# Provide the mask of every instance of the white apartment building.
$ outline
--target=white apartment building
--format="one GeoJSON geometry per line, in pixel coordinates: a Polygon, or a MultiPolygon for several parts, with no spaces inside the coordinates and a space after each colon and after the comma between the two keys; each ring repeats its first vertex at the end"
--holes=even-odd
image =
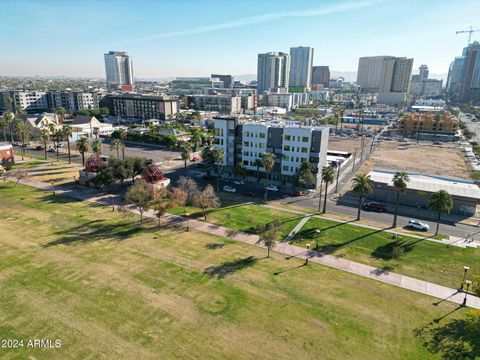
{"type": "Polygon", "coordinates": [[[127,52],[111,51],[104,55],[106,74],[106,83],[108,89],[113,89],[119,87],[125,87],[127,90],[133,86],[133,69],[132,60],[127,52]]]}
{"type": "Polygon", "coordinates": [[[268,106],[273,107],[280,107],[290,111],[297,108],[301,105],[305,105],[308,104],[310,98],[308,93],[271,93],[266,96],[266,101],[268,106]]]}
{"type": "Polygon", "coordinates": [[[7,96],[10,96],[13,100],[13,107],[17,108],[21,108],[28,111],[42,111],[48,109],[47,98],[47,92],[43,91],[31,91],[15,90],[13,91],[7,91],[7,96]]]}
{"type": "Polygon", "coordinates": [[[310,47],[301,47],[294,47],[290,48],[290,55],[291,61],[290,65],[289,86],[294,87],[309,89],[311,84],[312,74],[313,59],[314,49],[310,47]]]}
{"type": "MultiPolygon", "coordinates": [[[[241,162],[253,177],[257,169],[255,163],[257,159],[261,159],[263,153],[268,152],[276,154],[275,165],[271,173],[271,181],[278,183],[293,183],[302,163],[306,161],[313,165],[317,180],[315,185],[319,183],[320,169],[326,165],[329,132],[328,128],[321,127],[301,126],[293,122],[283,121],[261,122],[247,122],[241,123],[233,119],[215,119],[215,146],[220,147],[224,152],[224,165],[233,168],[237,163],[241,162]]],[[[259,171],[265,171],[261,167],[259,171]]]]}
{"type": "Polygon", "coordinates": [[[276,92],[280,89],[288,89],[289,84],[290,62],[290,55],[280,52],[268,52],[270,53],[258,54],[257,71],[257,94],[261,94],[265,91],[271,91],[276,92]]]}

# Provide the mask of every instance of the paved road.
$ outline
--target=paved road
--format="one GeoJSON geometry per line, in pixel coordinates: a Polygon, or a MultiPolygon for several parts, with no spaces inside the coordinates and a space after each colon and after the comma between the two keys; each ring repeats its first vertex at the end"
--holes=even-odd
{"type": "Polygon", "coordinates": [[[459,115],[459,119],[464,122],[467,126],[467,128],[475,134],[472,138],[473,142],[474,141],[480,142],[480,122],[474,122],[470,120],[472,119],[467,118],[464,113],[460,113],[459,115]]]}

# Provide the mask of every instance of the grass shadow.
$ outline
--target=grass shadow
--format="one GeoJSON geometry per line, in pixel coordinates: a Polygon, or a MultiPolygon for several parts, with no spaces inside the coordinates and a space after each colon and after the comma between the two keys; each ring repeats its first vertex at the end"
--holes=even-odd
{"type": "Polygon", "coordinates": [[[210,250],[214,250],[224,248],[222,247],[226,244],[218,243],[207,243],[205,246],[206,248],[210,250]]]}
{"type": "Polygon", "coordinates": [[[222,279],[229,275],[230,275],[240,270],[254,265],[258,260],[253,256],[249,256],[244,258],[228,261],[218,265],[209,267],[204,270],[204,274],[211,277],[215,277],[218,279],[222,279]]]}

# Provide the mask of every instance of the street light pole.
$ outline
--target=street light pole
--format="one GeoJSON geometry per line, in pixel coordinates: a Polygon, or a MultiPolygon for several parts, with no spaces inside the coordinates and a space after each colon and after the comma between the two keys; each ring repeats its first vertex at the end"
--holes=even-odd
{"type": "Polygon", "coordinates": [[[460,290],[463,290],[465,281],[466,275],[469,269],[469,267],[468,266],[464,266],[464,271],[462,281],[460,288],[460,290]]]}
{"type": "Polygon", "coordinates": [[[51,182],[52,186],[52,192],[54,196],[55,194],[55,192],[54,181],[51,182]]]}
{"type": "Polygon", "coordinates": [[[466,287],[465,296],[463,301],[462,306],[466,306],[468,292],[469,288],[472,283],[470,280],[466,280],[465,283],[466,283],[466,287]]]}
{"type": "Polygon", "coordinates": [[[309,258],[309,254],[310,244],[306,244],[306,249],[307,247],[305,262],[305,266],[308,265],[309,258]]]}
{"type": "Polygon", "coordinates": [[[335,193],[338,193],[338,186],[339,178],[340,168],[341,164],[339,162],[336,167],[337,169],[336,184],[335,189],[335,193]]]}

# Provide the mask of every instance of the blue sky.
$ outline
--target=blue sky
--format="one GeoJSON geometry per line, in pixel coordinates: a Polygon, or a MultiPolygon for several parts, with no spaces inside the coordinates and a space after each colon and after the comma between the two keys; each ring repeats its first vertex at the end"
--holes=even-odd
{"type": "MultiPolygon", "coordinates": [[[[126,50],[133,56],[135,76],[143,78],[174,76],[196,76],[207,75],[213,72],[239,74],[256,73],[257,53],[269,51],[288,51],[291,46],[311,46],[315,48],[314,65],[329,65],[332,70],[356,71],[359,56],[388,55],[414,57],[414,68],[425,62],[433,73],[447,73],[449,64],[467,43],[467,34],[456,35],[454,31],[472,26],[480,29],[480,0],[204,0],[159,0],[155,1],[91,0],[0,0],[2,16],[0,31],[2,35],[2,51],[0,55],[0,75],[58,75],[104,77],[103,54],[110,50],[126,50]]],[[[480,31],[472,37],[480,40],[480,31]]]]}

